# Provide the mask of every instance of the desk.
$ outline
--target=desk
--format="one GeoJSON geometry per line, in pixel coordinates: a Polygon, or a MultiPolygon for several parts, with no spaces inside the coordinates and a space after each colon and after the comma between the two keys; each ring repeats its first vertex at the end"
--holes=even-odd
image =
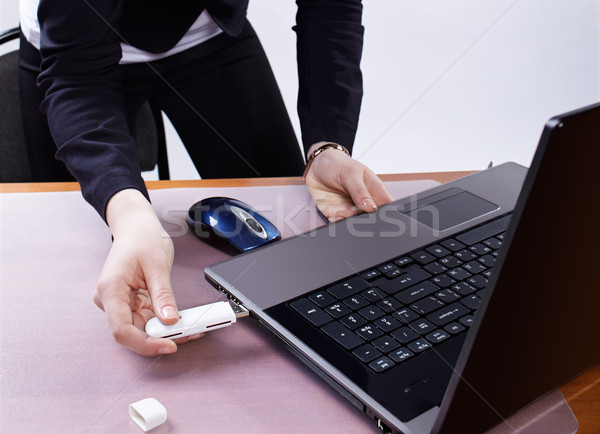
{"type": "MultiPolygon", "coordinates": [[[[334,392],[251,320],[241,321],[239,325],[211,333],[199,341],[183,345],[175,355],[151,359],[137,355],[113,342],[103,314],[93,306],[91,295],[110,245],[109,233],[92,209],[79,198],[61,211],[69,231],[78,242],[78,249],[69,249],[68,239],[48,244],[42,239],[20,241],[13,257],[4,252],[0,285],[1,387],[0,430],[7,432],[142,432],[128,419],[127,404],[152,395],[164,403],[169,412],[169,421],[155,432],[314,432],[376,432],[371,421],[334,392]],[[52,266],[32,273],[30,267],[41,259],[55,262],[52,266]],[[24,320],[32,328],[23,330],[16,319],[24,320]],[[76,281],[64,282],[64,275],[76,275],[76,281]],[[53,324],[60,325],[60,336],[56,335],[53,324]],[[68,219],[74,213],[84,213],[77,218],[68,219]],[[65,295],[65,284],[71,292],[65,295]]],[[[218,251],[206,250],[205,264],[176,254],[191,243],[201,246],[192,236],[174,238],[176,249],[173,284],[181,308],[219,300],[220,296],[202,277],[203,266],[226,257],[218,251]]],[[[582,433],[600,433],[600,367],[596,367],[561,388],[578,419],[582,433]]],[[[276,179],[171,181],[147,182],[151,189],[201,187],[206,190],[235,187],[293,186],[303,184],[297,177],[276,179]]],[[[0,184],[0,193],[78,191],[77,183],[55,184],[0,184]]],[[[19,225],[8,217],[13,213],[43,215],[53,195],[26,195],[27,204],[40,204],[32,209],[1,209],[2,220],[19,225]]],[[[440,174],[383,175],[385,181],[431,179],[444,182],[465,174],[456,172],[440,174]]],[[[11,237],[15,231],[2,224],[2,247],[18,245],[11,237]]],[[[32,219],[43,227],[45,219],[32,219]]]]}

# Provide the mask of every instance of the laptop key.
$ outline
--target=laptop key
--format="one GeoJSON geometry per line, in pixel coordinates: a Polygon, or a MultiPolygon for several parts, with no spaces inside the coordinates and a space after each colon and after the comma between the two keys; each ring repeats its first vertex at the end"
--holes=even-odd
{"type": "Polygon", "coordinates": [[[450,255],[448,256],[443,258],[439,260],[440,263],[445,266],[449,268],[453,268],[457,267],[462,264],[463,264],[463,261],[455,257],[455,256],[450,255]]]}
{"type": "Polygon", "coordinates": [[[465,262],[472,260],[478,257],[477,256],[474,252],[464,249],[454,253],[454,256],[459,259],[465,262]]]}
{"type": "Polygon", "coordinates": [[[431,343],[436,344],[445,340],[449,338],[450,336],[451,335],[447,332],[442,330],[436,330],[424,336],[428,339],[431,343]]]}
{"type": "Polygon", "coordinates": [[[408,308],[404,308],[392,314],[394,317],[404,323],[408,323],[419,318],[419,315],[410,309],[408,308]]]}
{"type": "Polygon", "coordinates": [[[394,297],[404,304],[409,304],[419,299],[429,295],[439,290],[441,288],[430,281],[424,281],[397,294],[394,297]]]}
{"type": "Polygon", "coordinates": [[[435,256],[423,250],[422,250],[410,255],[410,257],[420,264],[425,265],[436,260],[435,256]]]}
{"type": "Polygon", "coordinates": [[[505,231],[508,227],[510,216],[506,216],[491,222],[454,237],[459,241],[467,245],[472,245],[478,243],[498,234],[505,231]]]}
{"type": "Polygon", "coordinates": [[[380,301],[375,304],[385,312],[388,313],[392,313],[398,310],[402,307],[402,304],[397,300],[393,298],[387,298],[385,299],[380,301]]]}
{"type": "Polygon", "coordinates": [[[369,367],[370,367],[375,371],[379,373],[384,371],[394,366],[395,364],[392,360],[385,356],[383,356],[369,363],[369,367]]]}
{"type": "Polygon", "coordinates": [[[440,244],[451,251],[454,252],[464,249],[466,246],[457,240],[453,239],[449,239],[441,242],[440,244]]]}
{"type": "Polygon", "coordinates": [[[356,310],[367,306],[371,303],[359,295],[355,295],[343,300],[344,304],[345,304],[350,308],[353,310],[356,310]]]}
{"type": "Polygon", "coordinates": [[[395,264],[400,267],[403,267],[413,262],[413,259],[409,257],[403,257],[394,261],[395,264]]]}
{"type": "Polygon", "coordinates": [[[408,272],[409,272],[423,268],[422,267],[422,266],[416,263],[412,263],[402,268],[403,271],[408,272]]]}
{"type": "Polygon", "coordinates": [[[425,339],[419,339],[408,344],[407,347],[414,352],[417,353],[421,352],[432,347],[431,343],[425,339]]]}
{"type": "Polygon", "coordinates": [[[488,279],[485,277],[481,275],[475,275],[467,280],[468,283],[473,285],[474,286],[479,289],[482,289],[486,287],[488,283],[488,279]]]}
{"type": "Polygon", "coordinates": [[[385,332],[390,332],[398,328],[402,325],[400,322],[393,318],[389,316],[385,316],[381,318],[380,318],[374,322],[374,324],[385,332]]]}
{"type": "Polygon", "coordinates": [[[435,325],[433,324],[429,321],[425,319],[420,319],[418,320],[413,322],[409,324],[409,327],[416,331],[418,334],[423,335],[432,331],[436,329],[435,325]]]}
{"type": "Polygon", "coordinates": [[[499,249],[502,245],[502,241],[495,237],[489,239],[484,241],[483,244],[495,250],[499,249]]]}
{"type": "Polygon", "coordinates": [[[447,324],[443,329],[454,335],[458,334],[465,330],[464,326],[456,322],[454,322],[447,324]]]}
{"type": "Polygon", "coordinates": [[[408,359],[414,355],[411,351],[405,348],[400,348],[387,355],[392,359],[392,360],[399,363],[404,361],[408,359]]]}
{"type": "Polygon", "coordinates": [[[477,255],[480,256],[487,254],[493,251],[494,250],[489,247],[485,246],[484,244],[478,243],[468,248],[477,255]]]}
{"type": "Polygon", "coordinates": [[[469,309],[460,303],[456,302],[436,311],[428,315],[427,314],[427,319],[433,323],[438,326],[442,326],[457,320],[465,315],[470,313],[469,309]]]}
{"type": "Polygon", "coordinates": [[[477,259],[477,261],[478,261],[487,267],[491,267],[495,264],[496,260],[496,257],[491,254],[487,254],[489,255],[485,255],[477,259]]]}
{"type": "Polygon", "coordinates": [[[339,319],[340,322],[347,327],[351,329],[355,329],[362,326],[366,324],[366,320],[362,317],[356,313],[352,313],[352,314],[346,316],[339,319]]]}
{"type": "Polygon", "coordinates": [[[425,250],[429,253],[437,257],[437,258],[441,258],[451,253],[449,250],[439,245],[435,245],[427,248],[425,250]]]}
{"type": "Polygon", "coordinates": [[[332,320],[331,316],[326,313],[309,300],[307,299],[300,299],[289,304],[291,307],[302,316],[314,325],[318,327],[327,323],[332,320]]]}
{"type": "Polygon", "coordinates": [[[308,297],[309,299],[320,307],[325,307],[332,304],[336,302],[336,299],[330,294],[324,291],[320,291],[314,294],[313,294],[308,297]]]}
{"type": "Polygon", "coordinates": [[[378,267],[378,271],[379,271],[384,274],[389,272],[398,268],[395,264],[391,263],[389,263],[382,266],[378,267]]]}
{"type": "Polygon", "coordinates": [[[472,276],[472,275],[473,274],[461,267],[457,267],[449,271],[448,272],[447,274],[453,278],[458,281],[464,280],[472,276]]]}
{"type": "Polygon", "coordinates": [[[445,289],[443,290],[438,292],[434,294],[436,298],[440,299],[446,303],[450,303],[461,298],[462,297],[458,294],[449,289],[445,289]]]}
{"type": "Polygon", "coordinates": [[[369,288],[368,290],[361,293],[362,296],[371,302],[377,302],[382,300],[386,298],[387,294],[377,288],[369,288]]]}
{"type": "Polygon", "coordinates": [[[398,341],[403,344],[407,343],[419,338],[415,331],[407,327],[403,327],[391,333],[391,336],[398,341]]]}
{"type": "Polygon", "coordinates": [[[423,267],[425,270],[432,274],[437,275],[435,274],[440,274],[448,270],[448,268],[438,262],[433,262],[423,267]]]}
{"type": "Polygon", "coordinates": [[[411,286],[421,282],[431,277],[431,274],[426,271],[422,269],[416,269],[405,274],[395,279],[384,282],[382,282],[379,286],[380,289],[391,295],[396,293],[411,286]]]}
{"type": "Polygon", "coordinates": [[[338,343],[346,349],[351,350],[359,346],[364,343],[363,339],[356,334],[345,327],[341,324],[336,322],[332,322],[321,327],[321,330],[338,343]]]}
{"type": "Polygon", "coordinates": [[[396,349],[400,347],[400,344],[390,336],[385,335],[372,341],[371,344],[381,351],[387,353],[396,349]]]}
{"type": "Polygon", "coordinates": [[[383,354],[371,345],[366,344],[352,351],[353,354],[363,362],[367,363],[381,356],[383,354]]]}
{"type": "MultiPolygon", "coordinates": [[[[488,268],[478,261],[474,260],[462,265],[462,268],[473,274],[477,274],[486,270],[488,268]]],[[[464,279],[460,279],[458,280],[462,280],[464,279]]]]}
{"type": "Polygon", "coordinates": [[[351,309],[347,306],[341,303],[336,303],[324,309],[328,313],[333,317],[337,319],[341,317],[350,313],[351,313],[351,309]]]}
{"type": "Polygon", "coordinates": [[[414,303],[409,306],[416,312],[424,315],[429,313],[439,308],[445,304],[445,303],[433,296],[429,296],[414,303]]]}
{"type": "Polygon", "coordinates": [[[465,325],[463,326],[469,327],[471,326],[474,320],[474,316],[472,315],[467,315],[459,319],[460,324],[465,325]]]}
{"type": "Polygon", "coordinates": [[[375,270],[371,270],[362,274],[361,277],[366,280],[371,280],[379,276],[381,276],[382,273],[377,270],[373,269],[375,270]]]}
{"type": "Polygon", "coordinates": [[[475,294],[466,297],[461,300],[461,303],[467,307],[472,310],[477,310],[481,302],[481,298],[475,294]]]}
{"type": "Polygon", "coordinates": [[[359,277],[353,277],[345,282],[337,284],[327,289],[328,292],[334,296],[339,299],[343,299],[347,297],[355,294],[369,287],[369,284],[363,279],[359,277]]]}
{"type": "Polygon", "coordinates": [[[384,311],[376,306],[369,306],[359,310],[358,313],[364,317],[369,321],[372,321],[383,316],[385,313],[384,311]]]}
{"type": "Polygon", "coordinates": [[[367,324],[357,329],[356,332],[360,337],[367,341],[369,341],[377,338],[383,335],[382,331],[371,324],[367,324]]]}
{"type": "Polygon", "coordinates": [[[450,286],[456,283],[457,281],[447,274],[443,274],[436,276],[429,280],[434,283],[443,288],[450,286]]]}
{"type": "Polygon", "coordinates": [[[451,285],[450,289],[464,296],[476,291],[478,289],[468,283],[464,282],[460,282],[455,285],[451,285]]]}
{"type": "Polygon", "coordinates": [[[397,268],[384,274],[389,279],[393,279],[403,274],[405,274],[405,271],[397,268]]]}

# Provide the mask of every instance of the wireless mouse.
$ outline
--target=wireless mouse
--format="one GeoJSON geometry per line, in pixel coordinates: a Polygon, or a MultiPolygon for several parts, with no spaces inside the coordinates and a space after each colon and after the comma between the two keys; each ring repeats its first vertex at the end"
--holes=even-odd
{"type": "Polygon", "coordinates": [[[236,199],[225,197],[210,197],[196,203],[190,208],[186,218],[187,223],[197,237],[224,252],[232,255],[242,252],[246,252],[271,243],[282,238],[278,229],[267,219],[256,211],[249,205],[236,199]]]}

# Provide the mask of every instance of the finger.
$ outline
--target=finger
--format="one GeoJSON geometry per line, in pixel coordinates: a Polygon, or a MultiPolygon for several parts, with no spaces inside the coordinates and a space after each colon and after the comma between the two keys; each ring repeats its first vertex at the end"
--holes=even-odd
{"type": "MultiPolygon", "coordinates": [[[[133,322],[134,326],[140,330],[145,331],[146,323],[151,319],[155,317],[154,313],[150,309],[146,308],[137,312],[133,312],[132,319],[133,317],[133,322]]],[[[184,336],[183,338],[172,340],[175,344],[181,344],[187,342],[189,338],[184,336]]]]}
{"type": "Polygon", "coordinates": [[[350,203],[346,204],[342,204],[319,207],[319,209],[329,222],[334,222],[356,214],[360,211],[357,207],[350,203]]]}
{"type": "Polygon", "coordinates": [[[131,310],[134,312],[140,311],[144,309],[149,309],[151,306],[151,302],[148,295],[137,291],[134,295],[133,300],[131,306],[131,310]]]}
{"type": "Polygon", "coordinates": [[[387,188],[381,179],[370,170],[366,170],[364,179],[365,184],[377,206],[379,206],[390,202],[394,200],[392,196],[387,188]]]}
{"type": "Polygon", "coordinates": [[[96,306],[100,309],[104,311],[104,308],[101,297],[97,288],[94,290],[93,297],[93,301],[96,306]]]}
{"type": "Polygon", "coordinates": [[[139,326],[146,323],[146,318],[139,313],[132,313],[128,302],[117,297],[112,297],[103,302],[112,334],[116,342],[127,347],[140,354],[148,356],[153,356],[161,354],[171,354],[178,350],[175,343],[167,339],[154,338],[147,335],[139,326]]]}
{"type": "Polygon", "coordinates": [[[364,179],[366,170],[361,166],[357,166],[355,165],[343,175],[341,181],[343,186],[351,197],[354,204],[362,211],[371,212],[376,210],[377,206],[366,185],[364,179]]]}
{"type": "Polygon", "coordinates": [[[179,319],[179,315],[175,298],[171,288],[170,277],[170,266],[158,266],[150,267],[149,271],[144,271],[145,278],[147,286],[154,312],[161,322],[168,325],[176,323],[179,319]]]}

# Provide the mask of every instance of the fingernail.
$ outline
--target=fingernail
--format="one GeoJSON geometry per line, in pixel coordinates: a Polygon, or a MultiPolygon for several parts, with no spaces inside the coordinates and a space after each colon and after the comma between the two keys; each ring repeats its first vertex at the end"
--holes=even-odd
{"type": "Polygon", "coordinates": [[[188,337],[188,340],[195,340],[201,338],[205,335],[204,333],[200,333],[198,334],[192,335],[188,337]]]}
{"type": "Polygon", "coordinates": [[[165,306],[161,311],[162,316],[166,319],[177,318],[177,313],[176,309],[172,306],[165,306]]]}
{"type": "Polygon", "coordinates": [[[376,205],[372,199],[368,198],[363,201],[363,204],[364,206],[373,210],[377,209],[377,207],[376,205]]]}
{"type": "Polygon", "coordinates": [[[164,355],[171,354],[175,353],[177,350],[177,346],[164,346],[159,348],[159,353],[164,355]]]}

